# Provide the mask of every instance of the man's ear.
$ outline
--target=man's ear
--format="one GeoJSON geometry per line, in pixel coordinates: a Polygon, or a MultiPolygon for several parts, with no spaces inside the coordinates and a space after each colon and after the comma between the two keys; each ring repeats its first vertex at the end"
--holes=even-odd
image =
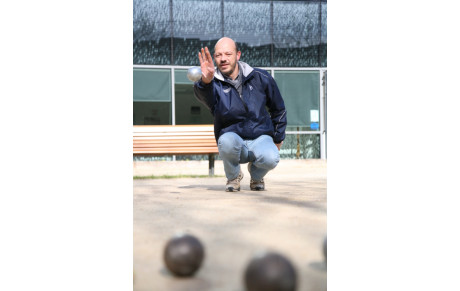
{"type": "Polygon", "coordinates": [[[241,51],[238,51],[237,54],[237,61],[239,61],[241,55],[241,51]]]}

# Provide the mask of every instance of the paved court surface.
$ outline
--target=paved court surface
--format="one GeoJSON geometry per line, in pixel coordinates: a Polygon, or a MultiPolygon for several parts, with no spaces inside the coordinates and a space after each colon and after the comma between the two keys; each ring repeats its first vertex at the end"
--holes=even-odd
{"type": "MultiPolygon", "coordinates": [[[[326,235],[327,227],[326,160],[282,160],[276,169],[270,172],[266,177],[266,191],[249,191],[249,176],[246,165],[241,165],[245,175],[240,192],[224,192],[225,178],[191,178],[134,180],[133,203],[134,291],[150,290],[244,290],[243,277],[244,270],[254,253],[260,250],[276,251],[288,257],[295,266],[298,277],[298,290],[326,290],[327,269],[322,252],[322,243],[326,235]],[[205,248],[205,258],[199,271],[191,278],[175,278],[165,269],[162,257],[165,244],[169,238],[178,232],[186,232],[197,236],[202,242],[205,248]]],[[[207,174],[208,161],[193,161],[177,162],[134,162],[134,175],[207,174]]],[[[223,175],[222,161],[216,161],[216,175],[223,175]]]]}

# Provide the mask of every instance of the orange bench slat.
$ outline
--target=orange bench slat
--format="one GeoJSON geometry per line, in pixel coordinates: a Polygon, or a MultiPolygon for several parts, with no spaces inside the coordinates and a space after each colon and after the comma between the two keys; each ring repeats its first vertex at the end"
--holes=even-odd
{"type": "Polygon", "coordinates": [[[172,154],[208,154],[219,153],[214,135],[214,130],[213,125],[165,125],[161,126],[141,125],[133,127],[133,154],[163,155],[172,154]]]}

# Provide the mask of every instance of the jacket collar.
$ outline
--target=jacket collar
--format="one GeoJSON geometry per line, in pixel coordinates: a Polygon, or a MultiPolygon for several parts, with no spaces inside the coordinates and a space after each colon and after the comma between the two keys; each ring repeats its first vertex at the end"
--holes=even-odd
{"type": "MultiPolygon", "coordinates": [[[[253,68],[246,63],[241,61],[238,61],[239,69],[241,69],[243,74],[244,80],[252,73],[253,69],[253,68]]],[[[224,77],[220,71],[219,71],[216,66],[214,77],[219,80],[222,81],[226,80],[224,78],[224,77]]]]}

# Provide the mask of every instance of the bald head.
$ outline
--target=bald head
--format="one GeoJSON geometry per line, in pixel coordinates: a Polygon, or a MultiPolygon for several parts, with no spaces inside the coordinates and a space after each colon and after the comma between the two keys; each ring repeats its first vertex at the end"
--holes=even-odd
{"type": "Polygon", "coordinates": [[[235,53],[238,52],[238,48],[236,42],[230,38],[228,37],[223,37],[217,41],[214,48],[214,51],[219,48],[223,46],[228,47],[233,47],[235,51],[235,53]]]}

